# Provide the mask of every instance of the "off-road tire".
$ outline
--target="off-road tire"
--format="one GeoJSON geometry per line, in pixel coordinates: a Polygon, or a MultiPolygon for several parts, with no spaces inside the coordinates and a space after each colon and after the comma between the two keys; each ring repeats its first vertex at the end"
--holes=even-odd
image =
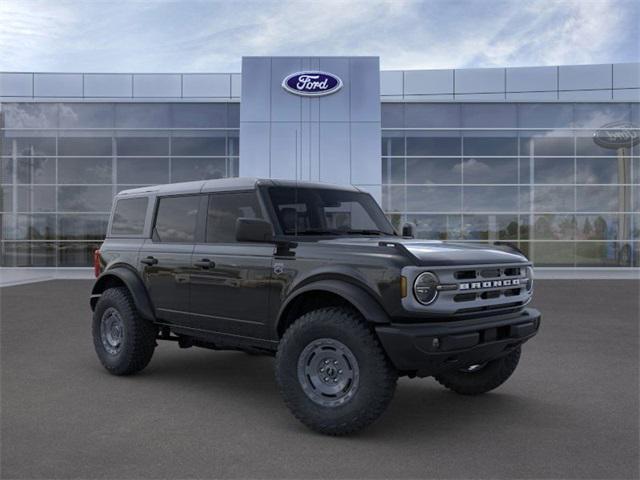
{"type": "Polygon", "coordinates": [[[489,362],[477,371],[467,372],[468,371],[457,370],[440,374],[434,377],[441,385],[459,394],[466,395],[476,395],[488,392],[502,385],[513,373],[518,365],[521,354],[521,350],[519,346],[517,349],[504,356],[489,362]]]}
{"type": "Polygon", "coordinates": [[[393,396],[396,386],[398,374],[389,361],[374,334],[358,313],[348,308],[336,307],[328,307],[309,312],[297,319],[286,331],[281,341],[277,352],[275,364],[277,384],[287,406],[298,420],[316,432],[337,436],[353,433],[371,424],[385,411],[393,396]],[[349,399],[345,403],[335,406],[320,405],[311,400],[304,390],[298,375],[298,363],[305,348],[319,339],[329,339],[339,341],[350,350],[355,358],[359,372],[357,388],[349,399]]]}
{"type": "Polygon", "coordinates": [[[147,366],[151,359],[156,345],[157,327],[149,321],[144,319],[139,315],[128,289],[124,287],[106,289],[102,294],[95,307],[92,325],[92,330],[94,347],[101,363],[109,372],[115,375],[129,375],[139,372],[147,366]],[[121,345],[116,353],[110,353],[103,343],[101,332],[101,324],[103,316],[108,309],[114,309],[122,319],[123,331],[121,345]]]}

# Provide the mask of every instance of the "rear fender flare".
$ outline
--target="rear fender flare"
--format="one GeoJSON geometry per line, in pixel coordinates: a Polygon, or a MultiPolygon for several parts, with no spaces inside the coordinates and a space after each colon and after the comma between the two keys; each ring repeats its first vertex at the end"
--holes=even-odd
{"type": "Polygon", "coordinates": [[[138,274],[129,268],[122,266],[115,266],[101,274],[92,288],[90,304],[93,311],[99,298],[106,288],[110,280],[117,279],[127,287],[132,296],[135,306],[142,317],[148,320],[155,321],[155,313],[144,283],[138,274]]]}

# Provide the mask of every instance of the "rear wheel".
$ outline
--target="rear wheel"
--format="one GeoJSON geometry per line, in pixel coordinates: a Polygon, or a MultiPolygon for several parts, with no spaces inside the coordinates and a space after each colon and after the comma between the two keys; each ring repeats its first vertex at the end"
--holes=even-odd
{"type": "Polygon", "coordinates": [[[101,296],[96,305],[93,316],[92,329],[94,347],[101,363],[109,372],[115,375],[129,375],[140,371],[146,367],[152,357],[156,344],[157,326],[139,316],[129,291],[123,287],[107,289],[101,296]]]}
{"type": "Polygon", "coordinates": [[[280,391],[288,407],[299,420],[313,430],[330,435],[343,435],[355,432],[369,425],[383,413],[394,395],[398,374],[386,357],[375,336],[365,324],[358,313],[346,308],[331,307],[312,311],[299,318],[285,333],[281,341],[276,358],[276,377],[280,391]]]}
{"type": "Polygon", "coordinates": [[[515,370],[519,362],[521,351],[520,346],[507,355],[485,363],[469,366],[462,369],[443,373],[435,376],[436,380],[445,387],[457,393],[465,395],[475,395],[485,393],[498,387],[504,383],[512,374],[515,370]]]}

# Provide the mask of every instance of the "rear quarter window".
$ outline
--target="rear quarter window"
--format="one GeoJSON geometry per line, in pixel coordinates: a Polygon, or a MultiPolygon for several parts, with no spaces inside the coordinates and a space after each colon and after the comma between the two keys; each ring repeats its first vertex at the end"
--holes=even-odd
{"type": "Polygon", "coordinates": [[[139,197],[137,198],[126,198],[117,200],[114,212],[111,229],[111,234],[116,235],[140,235],[143,233],[148,203],[148,197],[139,197]]]}

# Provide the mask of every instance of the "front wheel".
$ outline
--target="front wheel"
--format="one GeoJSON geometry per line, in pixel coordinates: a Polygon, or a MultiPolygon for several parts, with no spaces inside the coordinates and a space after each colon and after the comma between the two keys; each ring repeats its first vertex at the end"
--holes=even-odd
{"type": "Polygon", "coordinates": [[[349,309],[333,307],[312,311],[299,318],[286,332],[281,341],[276,358],[276,379],[281,393],[289,409],[303,424],[320,433],[332,435],[344,435],[360,430],[375,421],[384,411],[393,397],[397,380],[397,372],[388,360],[376,338],[357,313],[349,309]]]}
{"type": "Polygon", "coordinates": [[[481,364],[469,366],[463,369],[443,373],[435,376],[435,378],[440,384],[457,393],[465,395],[476,395],[485,393],[498,387],[504,383],[513,373],[518,365],[521,353],[520,347],[519,347],[503,357],[481,364]]]}

